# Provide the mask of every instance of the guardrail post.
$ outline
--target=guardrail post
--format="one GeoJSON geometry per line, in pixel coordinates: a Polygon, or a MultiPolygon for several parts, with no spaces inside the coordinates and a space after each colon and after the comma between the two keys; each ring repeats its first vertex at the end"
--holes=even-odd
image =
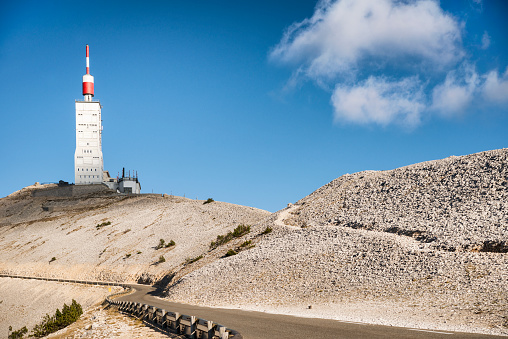
{"type": "Polygon", "coordinates": [[[174,333],[179,333],[180,327],[180,323],[181,315],[177,312],[167,312],[166,315],[166,325],[169,330],[174,333]]]}
{"type": "Polygon", "coordinates": [[[146,312],[148,320],[153,323],[155,319],[156,322],[156,314],[157,308],[152,306],[150,306],[147,310],[146,312]]]}
{"type": "Polygon", "coordinates": [[[215,329],[215,336],[216,336],[221,339],[227,339],[229,338],[229,334],[226,327],[218,324],[216,324],[215,329]]]}
{"type": "Polygon", "coordinates": [[[214,323],[211,321],[206,320],[201,318],[199,318],[196,323],[196,330],[199,331],[201,339],[212,339],[214,335],[214,323]]]}
{"type": "Polygon", "coordinates": [[[157,309],[156,314],[156,323],[162,328],[164,328],[165,322],[166,324],[165,320],[166,310],[162,309],[157,309]]]}
{"type": "Polygon", "coordinates": [[[195,339],[195,330],[196,316],[181,315],[180,325],[183,326],[185,336],[189,339],[195,339]]]}
{"type": "Polygon", "coordinates": [[[137,303],[136,304],[134,310],[134,312],[133,312],[136,316],[140,316],[141,315],[142,305],[143,304],[137,303]]]}
{"type": "Polygon", "coordinates": [[[139,315],[143,318],[141,319],[145,319],[148,315],[149,316],[148,310],[150,306],[146,304],[143,304],[140,311],[141,314],[139,315]]]}

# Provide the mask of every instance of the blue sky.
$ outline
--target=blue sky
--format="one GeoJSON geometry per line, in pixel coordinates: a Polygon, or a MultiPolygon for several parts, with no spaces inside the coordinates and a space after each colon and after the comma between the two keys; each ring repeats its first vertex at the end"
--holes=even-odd
{"type": "Polygon", "coordinates": [[[123,168],[138,171],[143,192],[170,193],[195,199],[207,198],[277,211],[343,174],[366,170],[386,170],[423,161],[508,147],[508,45],[506,41],[508,5],[505,1],[472,0],[426,1],[353,0],[330,1],[221,1],[106,1],[4,1],[0,3],[0,93],[1,111],[0,138],[2,156],[0,197],[36,182],[74,181],[75,99],[81,100],[81,78],[85,71],[85,45],[90,44],[90,72],[95,78],[95,97],[102,105],[104,166],[114,176],[123,168]]]}

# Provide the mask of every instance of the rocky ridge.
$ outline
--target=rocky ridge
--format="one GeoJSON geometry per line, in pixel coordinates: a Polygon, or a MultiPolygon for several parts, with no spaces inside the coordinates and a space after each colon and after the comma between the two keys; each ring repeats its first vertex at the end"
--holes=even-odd
{"type": "Polygon", "coordinates": [[[292,217],[285,220],[287,224],[301,226],[336,226],[386,232],[409,236],[421,242],[432,243],[435,247],[452,251],[469,250],[491,252],[508,252],[508,149],[501,149],[458,157],[453,156],[442,160],[430,161],[388,171],[369,171],[341,176],[296,203],[291,213],[292,217]]]}

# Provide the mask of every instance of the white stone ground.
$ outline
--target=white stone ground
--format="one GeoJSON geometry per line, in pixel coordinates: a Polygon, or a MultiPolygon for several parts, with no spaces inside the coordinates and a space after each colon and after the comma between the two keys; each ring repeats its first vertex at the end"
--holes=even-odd
{"type": "Polygon", "coordinates": [[[508,334],[508,297],[508,258],[497,254],[441,252],[430,249],[409,238],[390,234],[377,235],[365,230],[345,230],[334,228],[321,228],[284,231],[275,231],[273,236],[257,244],[255,248],[242,252],[238,255],[213,262],[181,278],[178,284],[167,291],[167,298],[174,301],[207,306],[245,309],[275,313],[397,326],[497,334],[508,334]],[[218,272],[229,272],[232,274],[218,274],[218,272]]]}
{"type": "Polygon", "coordinates": [[[141,277],[150,281],[161,278],[182,266],[188,258],[194,258],[207,251],[210,243],[219,234],[224,234],[241,224],[253,224],[271,214],[267,211],[221,202],[203,204],[203,200],[194,200],[178,197],[147,196],[127,197],[109,197],[93,196],[77,198],[32,198],[28,189],[0,200],[0,269],[1,273],[73,279],[135,282],[141,277]],[[177,244],[171,247],[156,249],[161,238],[167,243],[172,240],[177,244]],[[42,207],[50,205],[56,209],[52,212],[44,211],[42,207]],[[161,256],[166,260],[162,263],[158,263],[161,256]],[[111,224],[97,227],[105,222],[111,224]]]}
{"type": "Polygon", "coordinates": [[[182,339],[185,337],[176,335],[162,333],[148,326],[141,321],[127,315],[122,314],[114,309],[99,306],[89,310],[75,323],[64,329],[47,336],[48,339],[79,339],[81,338],[94,339],[123,338],[128,339],[142,338],[165,339],[169,338],[182,339]]]}
{"type": "Polygon", "coordinates": [[[168,299],[187,303],[218,307],[247,309],[278,313],[400,326],[508,335],[508,194],[508,149],[503,149],[424,163],[384,172],[368,171],[340,177],[292,205],[254,226],[250,234],[223,246],[205,256],[199,269],[175,276],[177,282],[166,290],[168,299]],[[229,248],[237,249],[245,240],[251,240],[255,247],[228,258],[221,258],[229,248]],[[273,227],[273,232],[267,235],[259,234],[267,227],[273,227]]]}

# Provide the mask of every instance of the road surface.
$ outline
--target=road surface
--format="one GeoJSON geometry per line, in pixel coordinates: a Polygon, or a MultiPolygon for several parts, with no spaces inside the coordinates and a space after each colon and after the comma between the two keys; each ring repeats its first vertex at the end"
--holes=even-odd
{"type": "Polygon", "coordinates": [[[209,308],[171,302],[154,297],[155,293],[155,287],[141,285],[131,285],[136,291],[132,294],[121,297],[116,300],[139,302],[169,311],[178,312],[182,314],[191,315],[210,320],[240,332],[244,339],[266,339],[270,338],[283,339],[308,338],[347,338],[364,339],[381,338],[394,339],[445,338],[450,339],[457,338],[508,338],[506,337],[444,331],[435,331],[376,325],[363,324],[316,318],[307,318],[233,309],[209,308]]]}

